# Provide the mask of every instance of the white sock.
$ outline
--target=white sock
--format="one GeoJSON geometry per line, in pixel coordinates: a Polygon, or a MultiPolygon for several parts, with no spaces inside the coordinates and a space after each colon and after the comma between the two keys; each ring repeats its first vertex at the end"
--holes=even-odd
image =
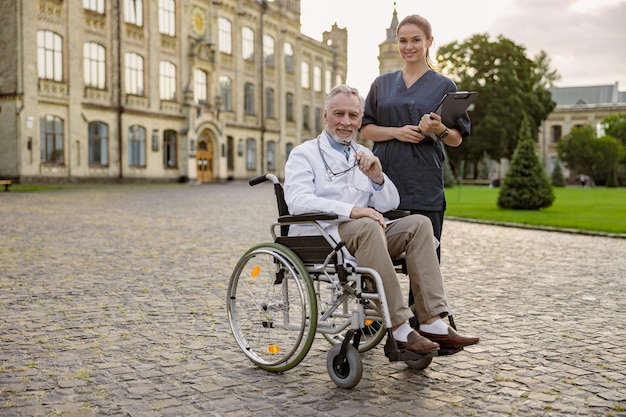
{"type": "Polygon", "coordinates": [[[393,332],[393,336],[396,341],[405,342],[407,342],[408,338],[408,334],[412,332],[414,330],[408,323],[404,323],[399,327],[395,330],[393,332]]]}
{"type": "Polygon", "coordinates": [[[433,334],[448,335],[448,326],[443,320],[439,319],[431,324],[420,324],[419,329],[424,332],[433,334]]]}

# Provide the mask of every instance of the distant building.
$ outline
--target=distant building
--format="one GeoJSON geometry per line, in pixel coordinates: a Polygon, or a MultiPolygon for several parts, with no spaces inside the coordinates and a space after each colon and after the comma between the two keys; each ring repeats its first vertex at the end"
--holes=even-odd
{"type": "MultiPolygon", "coordinates": [[[[552,173],[557,161],[557,145],[562,136],[568,135],[572,128],[576,126],[590,125],[599,129],[600,122],[609,115],[613,113],[626,113],[626,92],[620,92],[617,83],[609,85],[574,87],[554,87],[549,89],[556,104],[556,108],[542,124],[539,131],[538,146],[538,153],[548,175],[552,173]]],[[[567,168],[562,168],[566,177],[572,175],[567,168]]]]}
{"type": "Polygon", "coordinates": [[[282,177],[284,163],[291,148],[305,139],[316,136],[323,127],[322,115],[327,91],[335,84],[345,82],[347,70],[347,31],[334,25],[319,42],[300,33],[300,0],[88,0],[78,1],[48,0],[0,1],[0,44],[3,48],[0,63],[0,176],[25,182],[105,179],[167,181],[190,179],[205,182],[248,178],[268,171],[282,177]]]}
{"type": "Polygon", "coordinates": [[[398,50],[397,39],[397,35],[396,33],[399,22],[395,2],[394,3],[394,9],[392,19],[389,27],[386,31],[386,38],[383,42],[379,44],[379,53],[378,57],[379,63],[379,73],[382,74],[393,72],[399,70],[404,66],[404,62],[398,50]]]}

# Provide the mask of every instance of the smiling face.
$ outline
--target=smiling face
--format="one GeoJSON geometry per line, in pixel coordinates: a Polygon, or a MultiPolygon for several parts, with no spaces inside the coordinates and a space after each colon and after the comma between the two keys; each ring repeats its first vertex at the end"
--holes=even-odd
{"type": "Polygon", "coordinates": [[[417,25],[412,23],[406,23],[399,27],[397,32],[398,46],[399,53],[406,63],[411,63],[426,62],[428,50],[431,46],[433,42],[433,37],[428,35],[424,30],[417,25]]]}
{"type": "Polygon", "coordinates": [[[324,112],[323,116],[326,126],[326,132],[333,138],[339,142],[344,143],[352,141],[356,136],[362,120],[361,104],[359,98],[352,94],[339,93],[330,99],[324,112]]]}

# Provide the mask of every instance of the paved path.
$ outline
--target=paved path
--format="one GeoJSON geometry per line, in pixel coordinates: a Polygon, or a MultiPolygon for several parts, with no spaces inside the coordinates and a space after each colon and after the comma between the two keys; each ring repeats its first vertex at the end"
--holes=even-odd
{"type": "Polygon", "coordinates": [[[626,416],[626,239],[585,236],[448,221],[445,225],[442,264],[459,329],[482,336],[481,343],[451,357],[438,358],[424,371],[409,370],[403,362],[388,363],[380,346],[364,355],[364,377],[354,390],[339,390],[331,381],[324,366],[329,345],[318,335],[309,355],[299,366],[281,375],[257,369],[239,351],[229,331],[225,311],[225,293],[229,276],[240,255],[251,245],[270,240],[269,226],[275,217],[275,202],[270,184],[250,188],[245,182],[202,186],[188,184],[79,187],[75,190],[32,193],[0,193],[0,416],[147,416],[573,416],[626,416]]]}

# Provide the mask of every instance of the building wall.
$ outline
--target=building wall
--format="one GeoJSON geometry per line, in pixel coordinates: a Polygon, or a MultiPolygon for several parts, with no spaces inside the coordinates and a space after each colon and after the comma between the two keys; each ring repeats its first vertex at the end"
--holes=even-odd
{"type": "MultiPolygon", "coordinates": [[[[571,129],[577,126],[590,125],[596,127],[609,115],[615,113],[626,113],[626,103],[613,103],[615,104],[597,105],[587,105],[557,106],[555,109],[542,124],[539,130],[537,149],[538,154],[547,174],[550,176],[558,159],[557,147],[558,142],[562,137],[570,133],[571,129]]],[[[575,175],[566,168],[562,166],[565,178],[575,175]]]]}
{"type": "Polygon", "coordinates": [[[265,9],[258,0],[223,0],[219,1],[175,0],[175,34],[171,36],[160,33],[158,0],[143,0],[143,24],[126,24],[123,10],[124,0],[106,0],[104,13],[87,10],[63,0],[19,0],[15,2],[2,2],[0,41],[3,51],[0,82],[0,177],[11,177],[22,181],[112,179],[139,180],[198,179],[198,144],[204,140],[212,152],[209,180],[246,179],[267,171],[282,177],[288,147],[316,135],[315,109],[323,109],[327,86],[347,77],[347,31],[334,26],[320,42],[300,34],[300,0],[278,0],[268,3],[265,9]],[[63,76],[60,81],[38,77],[38,30],[48,30],[61,36],[63,51],[63,76]],[[63,163],[41,163],[40,119],[47,114],[63,120],[63,163]],[[106,53],[106,79],[104,88],[85,87],[83,46],[88,41],[104,46],[106,53]],[[104,166],[89,165],[89,122],[104,122],[108,127],[108,163],[104,166]],[[125,54],[131,52],[144,58],[144,95],[126,93],[125,54]],[[129,162],[129,127],[141,125],[146,131],[145,167],[132,167],[129,162]],[[176,68],[176,96],[174,100],[160,100],[160,65],[161,61],[172,62],[176,68]],[[175,131],[177,138],[177,162],[174,168],[164,166],[163,134],[167,130],[175,131]],[[221,53],[218,48],[220,16],[232,22],[232,54],[221,53]],[[251,27],[255,36],[254,59],[251,63],[242,57],[242,26],[251,27]],[[265,65],[261,53],[261,32],[275,38],[275,67],[265,65]],[[207,73],[206,101],[194,99],[194,69],[201,69],[207,73]],[[232,79],[232,112],[223,108],[219,79],[222,74],[232,79]],[[287,40],[294,46],[294,72],[285,72],[283,45],[287,40]],[[244,108],[245,83],[254,84],[254,112],[246,115],[244,108]],[[266,87],[274,89],[275,117],[268,117],[264,104],[266,87]],[[239,144],[250,143],[250,139],[256,144],[255,163],[246,165],[247,149],[240,153],[239,144]],[[313,68],[320,67],[322,81],[329,75],[334,82],[322,82],[322,90],[313,89],[313,68]],[[310,63],[310,88],[302,88],[301,62],[310,63]],[[265,155],[269,141],[275,144],[275,161],[270,171],[265,155]],[[293,121],[286,120],[286,93],[293,94],[293,121]],[[303,127],[302,108],[306,104],[310,108],[308,129],[303,127]]]}

